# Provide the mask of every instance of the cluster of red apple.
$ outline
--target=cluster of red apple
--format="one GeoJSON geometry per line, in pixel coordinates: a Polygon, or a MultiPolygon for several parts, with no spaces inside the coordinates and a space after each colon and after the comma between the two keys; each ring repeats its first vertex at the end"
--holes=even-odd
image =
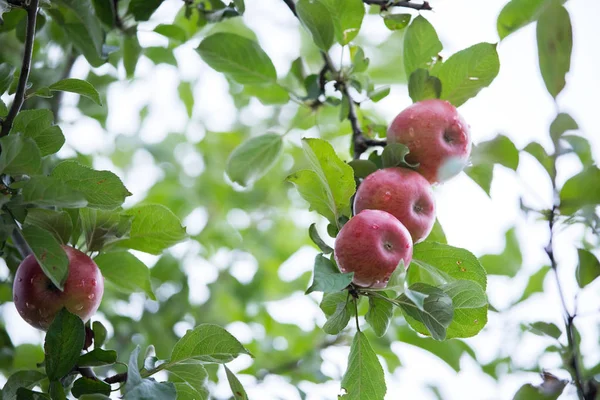
{"type": "Polygon", "coordinates": [[[101,302],[104,290],[104,279],[99,269],[92,259],[82,252],[69,246],[62,246],[69,260],[68,271],[68,276],[65,282],[63,291],[58,289],[43,271],[33,254],[26,257],[18,267],[13,284],[13,299],[18,312],[25,321],[34,327],[43,330],[47,330],[58,312],[64,307],[70,312],[77,315],[85,322],[96,312],[101,302]]]}
{"type": "Polygon", "coordinates": [[[380,288],[386,287],[390,277],[401,261],[407,269],[412,259],[413,244],[424,240],[430,233],[436,218],[434,197],[431,185],[445,181],[459,173],[467,163],[471,149],[469,127],[450,103],[442,100],[433,99],[415,103],[404,110],[394,119],[387,132],[388,144],[399,143],[405,145],[411,151],[406,157],[407,162],[417,166],[414,170],[400,167],[380,169],[366,177],[359,186],[354,201],[354,216],[341,229],[335,241],[334,255],[341,272],[354,272],[353,283],[361,287],[380,288]]]}

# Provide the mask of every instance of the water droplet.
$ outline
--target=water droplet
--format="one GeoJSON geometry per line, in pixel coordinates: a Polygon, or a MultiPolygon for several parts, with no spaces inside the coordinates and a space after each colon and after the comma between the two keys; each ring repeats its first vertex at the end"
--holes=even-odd
{"type": "Polygon", "coordinates": [[[80,311],[83,309],[83,305],[81,304],[79,304],[75,306],[75,310],[80,311]]]}
{"type": "Polygon", "coordinates": [[[88,299],[92,300],[96,297],[95,296],[92,292],[92,294],[89,294],[88,297],[87,295],[88,299]]]}
{"type": "Polygon", "coordinates": [[[388,201],[390,200],[392,196],[391,192],[387,191],[386,191],[383,197],[384,201],[388,201]]]}
{"type": "Polygon", "coordinates": [[[371,227],[372,229],[377,230],[379,229],[379,225],[375,224],[374,223],[371,227]]]}
{"type": "Polygon", "coordinates": [[[83,279],[81,280],[80,281],[79,286],[83,286],[81,287],[85,286],[85,280],[83,279]]]}
{"type": "Polygon", "coordinates": [[[415,135],[415,131],[414,128],[410,127],[409,130],[409,134],[410,136],[414,136],[415,135]]]}
{"type": "Polygon", "coordinates": [[[31,319],[27,318],[25,318],[25,320],[28,324],[32,324],[33,322],[31,319]]]}
{"type": "Polygon", "coordinates": [[[457,265],[461,265],[462,263],[462,261],[458,260],[456,262],[457,265]]]}
{"type": "Polygon", "coordinates": [[[27,302],[25,302],[26,309],[27,308],[33,310],[35,310],[36,309],[35,305],[27,302]]]}
{"type": "Polygon", "coordinates": [[[30,280],[30,284],[33,285],[35,280],[36,279],[32,277],[30,280]]]}
{"type": "Polygon", "coordinates": [[[14,298],[14,302],[18,302],[18,300],[19,300],[17,295],[15,293],[14,298]]]}
{"type": "Polygon", "coordinates": [[[18,279],[18,282],[22,282],[23,280],[20,276],[18,279]]]}
{"type": "Polygon", "coordinates": [[[407,243],[406,245],[406,249],[409,249],[411,247],[410,243],[407,243]]]}
{"type": "Polygon", "coordinates": [[[96,279],[92,279],[91,281],[91,285],[94,286],[98,285],[97,284],[97,283],[96,279]]]}

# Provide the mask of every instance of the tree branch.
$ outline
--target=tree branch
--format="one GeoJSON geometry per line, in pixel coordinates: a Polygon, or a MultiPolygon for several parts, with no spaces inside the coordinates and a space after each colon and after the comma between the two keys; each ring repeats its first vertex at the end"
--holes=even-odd
{"type": "MultiPolygon", "coordinates": [[[[61,75],[60,80],[67,79],[71,75],[71,71],[76,60],[77,56],[72,50],[69,54],[65,63],[63,71],[61,75]]],[[[62,100],[64,96],[64,91],[58,91],[54,96],[51,102],[51,109],[54,116],[56,123],[58,120],[58,114],[60,110],[62,100]]]]}
{"type": "Polygon", "coordinates": [[[116,374],[116,375],[105,378],[104,381],[105,382],[109,384],[119,383],[123,383],[127,381],[127,372],[123,372],[123,373],[116,374]]]}
{"type": "Polygon", "coordinates": [[[25,45],[21,70],[14,100],[7,116],[2,122],[2,127],[0,131],[0,137],[3,137],[9,134],[11,128],[15,118],[21,109],[24,102],[29,74],[31,67],[33,48],[35,36],[37,15],[39,0],[31,0],[28,6],[25,6],[27,13],[27,23],[25,45]]]}
{"type": "MultiPolygon", "coordinates": [[[[563,308],[568,346],[570,350],[570,365],[572,372],[574,383],[577,389],[578,396],[580,400],[589,400],[585,393],[582,373],[579,363],[579,353],[577,344],[575,342],[575,334],[573,321],[575,317],[568,309],[563,290],[558,274],[558,266],[554,256],[553,248],[554,232],[554,225],[557,214],[557,208],[555,204],[550,211],[548,217],[548,224],[550,236],[545,251],[550,261],[552,270],[553,270],[558,290],[561,303],[563,308]]],[[[555,182],[553,180],[553,188],[556,192],[555,182]]]]}
{"type": "Polygon", "coordinates": [[[432,8],[427,0],[422,3],[413,3],[410,1],[401,1],[379,0],[363,0],[364,3],[368,5],[376,5],[380,6],[382,10],[386,10],[392,7],[402,7],[409,8],[417,10],[432,10],[432,8]]]}

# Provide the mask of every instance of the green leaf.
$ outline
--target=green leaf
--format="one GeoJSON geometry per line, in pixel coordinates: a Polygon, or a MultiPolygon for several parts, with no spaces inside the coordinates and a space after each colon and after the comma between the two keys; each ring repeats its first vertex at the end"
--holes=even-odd
{"type": "Polygon", "coordinates": [[[373,102],[377,102],[388,96],[391,90],[392,89],[388,86],[382,86],[367,93],[369,97],[373,102]]]}
{"type": "Polygon", "coordinates": [[[193,363],[183,363],[170,366],[166,368],[169,374],[169,381],[174,384],[177,392],[177,400],[209,400],[209,392],[207,387],[208,377],[208,373],[202,364],[198,362],[193,363]]]}
{"type": "Polygon", "coordinates": [[[115,251],[117,252],[102,253],[93,260],[101,270],[102,274],[106,280],[110,282],[119,290],[125,293],[145,292],[151,300],[156,300],[152,288],[150,280],[150,272],[147,266],[132,254],[126,251],[115,251]]]}
{"type": "Polygon", "coordinates": [[[551,268],[550,266],[544,266],[535,273],[531,275],[521,297],[514,303],[516,304],[523,301],[527,299],[532,295],[536,293],[543,293],[543,284],[546,277],[551,268]]]}
{"type": "Polygon", "coordinates": [[[136,67],[143,50],[139,42],[136,29],[134,26],[133,31],[125,33],[122,37],[123,61],[123,65],[125,69],[127,79],[134,79],[136,67]]]}
{"type": "Polygon", "coordinates": [[[543,374],[544,382],[541,386],[536,386],[529,384],[523,385],[517,392],[513,398],[513,400],[556,400],[559,398],[568,382],[567,380],[560,380],[551,374],[545,373],[543,374]]]}
{"type": "Polygon", "coordinates": [[[454,54],[436,70],[436,76],[441,80],[442,86],[441,99],[447,100],[457,107],[465,103],[466,101],[475,96],[484,88],[490,85],[499,72],[500,65],[498,54],[496,50],[496,44],[486,43],[479,43],[454,54]]]}
{"type": "Polygon", "coordinates": [[[408,26],[412,16],[409,14],[388,14],[383,17],[385,26],[392,31],[397,30],[401,30],[408,26]]]}
{"type": "Polygon", "coordinates": [[[94,7],[91,1],[72,0],[55,0],[56,6],[46,10],[59,27],[63,29],[65,33],[79,53],[83,54],[89,63],[94,67],[100,67],[106,60],[103,53],[103,48],[105,36],[100,20],[96,16],[94,7]]]}
{"type": "Polygon", "coordinates": [[[192,116],[194,104],[194,97],[192,85],[190,82],[181,81],[178,87],[178,92],[180,98],[184,104],[187,112],[188,117],[191,118],[192,116]]]}
{"type": "Polygon", "coordinates": [[[580,288],[583,288],[592,282],[600,276],[600,262],[596,256],[588,250],[582,249],[578,249],[578,253],[579,261],[576,272],[577,281],[580,288]]]}
{"type": "Polygon", "coordinates": [[[161,254],[164,250],[185,239],[186,235],[185,229],[175,214],[165,207],[161,205],[155,205],[151,204],[135,207],[126,211],[123,215],[128,215],[133,217],[129,238],[118,242],[121,247],[125,247],[153,254],[161,254]]]}
{"type": "Polygon", "coordinates": [[[411,76],[412,72],[420,68],[428,68],[436,57],[443,47],[433,26],[423,17],[419,15],[412,22],[407,29],[404,38],[404,63],[406,75],[411,76]]]}
{"type": "MultiPolygon", "coordinates": [[[[51,397],[44,393],[33,391],[23,388],[18,388],[16,394],[16,398],[19,400],[49,400],[52,398],[51,397]]],[[[58,400],[63,400],[61,399],[55,399],[58,400]]]]}
{"type": "Polygon", "coordinates": [[[46,156],[58,152],[62,147],[65,141],[64,136],[60,127],[54,125],[54,115],[50,110],[42,109],[26,110],[20,112],[15,119],[11,133],[22,133],[24,137],[28,137],[34,140],[40,150],[41,156],[46,156]]]}
{"type": "Polygon", "coordinates": [[[503,39],[512,33],[536,20],[548,4],[555,0],[512,0],[505,5],[497,19],[497,29],[500,39],[503,39]]]}
{"type": "Polygon", "coordinates": [[[407,273],[407,277],[409,284],[420,282],[436,286],[443,284],[454,282],[456,280],[469,280],[478,283],[485,291],[487,278],[485,271],[478,260],[473,254],[466,250],[439,243],[431,242],[426,242],[415,244],[413,254],[413,261],[407,273]]]}
{"type": "Polygon", "coordinates": [[[570,69],[572,45],[572,29],[569,14],[565,8],[557,3],[553,3],[545,9],[539,18],[537,25],[537,33],[538,55],[541,73],[548,91],[554,98],[561,92],[565,85],[565,75],[570,69]]]}
{"type": "Polygon", "coordinates": [[[273,133],[270,133],[249,139],[236,148],[231,154],[227,162],[227,166],[226,170],[227,174],[232,181],[246,187],[250,186],[268,172],[279,158],[283,151],[283,141],[281,136],[273,133]]]}
{"type": "MultiPolygon", "coordinates": [[[[374,296],[369,296],[369,309],[365,317],[366,320],[373,329],[376,336],[381,337],[385,334],[393,317],[393,305],[389,302],[374,296]]],[[[380,296],[388,297],[384,292],[380,292],[380,296]]]]}
{"type": "Polygon", "coordinates": [[[418,164],[411,164],[406,161],[405,157],[409,154],[410,150],[404,144],[396,143],[391,143],[385,147],[381,155],[383,168],[397,167],[401,166],[402,167],[412,168],[418,166],[418,164]]]}
{"type": "MultiPolygon", "coordinates": [[[[96,348],[91,351],[80,356],[77,365],[80,367],[92,367],[105,366],[114,364],[117,360],[117,352],[113,350],[104,350],[100,348],[96,348]]],[[[96,331],[93,332],[96,334],[96,331]]]]}
{"type": "Polygon", "coordinates": [[[459,280],[439,287],[440,289],[452,299],[452,304],[454,311],[452,321],[448,327],[446,338],[465,338],[474,336],[481,331],[487,322],[487,318],[488,304],[486,295],[482,287],[472,281],[463,280],[459,280]]]}
{"type": "Polygon", "coordinates": [[[111,386],[103,381],[95,379],[85,377],[81,377],[74,382],[72,387],[71,392],[74,397],[78,398],[85,394],[90,394],[97,393],[102,394],[108,396],[111,392],[111,386]]]}
{"type": "Polygon", "coordinates": [[[570,145],[572,150],[576,153],[580,160],[582,164],[586,167],[591,165],[595,162],[592,155],[592,151],[590,143],[584,138],[580,136],[574,135],[565,135],[561,137],[570,145]]]}
{"type": "Polygon", "coordinates": [[[326,292],[324,293],[335,292],[345,289],[351,282],[355,273],[341,273],[332,261],[320,254],[315,257],[313,284],[306,290],[306,294],[316,291],[326,292]]]}
{"type": "Polygon", "coordinates": [[[341,386],[347,392],[340,398],[344,400],[383,400],[386,393],[386,385],[383,370],[375,352],[371,346],[365,334],[361,332],[357,332],[354,337],[349,354],[347,370],[342,379],[341,386]]]}
{"type": "Polygon", "coordinates": [[[400,303],[401,309],[407,321],[414,329],[423,334],[430,335],[437,340],[446,340],[447,330],[453,319],[453,305],[451,297],[440,289],[423,283],[418,283],[410,286],[409,289],[414,292],[418,292],[427,295],[423,303],[423,310],[420,310],[418,306],[403,293],[396,301],[400,303]]]}
{"type": "Polygon", "coordinates": [[[438,219],[436,217],[436,220],[432,229],[432,230],[428,236],[427,235],[426,241],[431,242],[436,242],[444,244],[447,244],[447,241],[446,236],[442,227],[438,219]]]}
{"type": "Polygon", "coordinates": [[[148,21],[153,13],[157,10],[160,5],[162,4],[163,0],[132,0],[129,4],[127,12],[128,14],[133,15],[136,21],[148,21]]]}
{"type": "Polygon", "coordinates": [[[479,258],[479,260],[488,274],[495,275],[502,275],[511,277],[515,276],[522,266],[523,261],[518,238],[515,229],[511,228],[505,233],[505,249],[499,254],[489,255],[485,255],[479,258]]]}
{"type": "Polygon", "coordinates": [[[410,76],[408,85],[409,95],[413,101],[415,103],[423,100],[440,98],[442,90],[442,85],[441,80],[434,76],[430,76],[429,71],[425,69],[419,68],[413,72],[410,76]]]}
{"type": "Polygon", "coordinates": [[[53,91],[63,91],[68,92],[75,93],[88,98],[97,104],[102,105],[99,93],[90,83],[84,80],[70,78],[64,79],[49,86],[49,89],[53,91]]]}
{"type": "Polygon", "coordinates": [[[578,130],[579,127],[575,120],[567,113],[559,113],[551,124],[550,127],[550,134],[554,142],[557,142],[562,136],[566,132],[570,130],[578,130]]]}
{"type": "Polygon", "coordinates": [[[86,249],[89,251],[100,251],[106,246],[121,239],[126,238],[131,228],[133,217],[128,215],[122,215],[119,210],[111,211],[85,208],[80,210],[81,226],[86,238],[86,249]]]}
{"type": "Polygon", "coordinates": [[[83,348],[85,337],[84,323],[79,316],[69,313],[64,307],[56,316],[49,328],[45,339],[44,346],[46,357],[45,362],[46,374],[51,381],[55,381],[60,379],[70,372],[75,365],[83,348]]]}
{"type": "Polygon", "coordinates": [[[595,166],[590,166],[585,169],[565,182],[560,192],[560,209],[565,214],[572,214],[582,207],[587,206],[594,206],[600,204],[600,169],[595,166]]]}
{"type": "Polygon", "coordinates": [[[290,175],[287,179],[296,185],[302,197],[309,202],[311,209],[326,217],[333,224],[338,225],[338,221],[341,216],[351,216],[350,200],[356,189],[352,167],[340,160],[331,145],[327,141],[319,139],[303,139],[303,148],[310,165],[311,170],[302,170],[290,175]]]}
{"type": "Polygon", "coordinates": [[[554,167],[554,163],[552,159],[548,154],[542,145],[536,142],[531,142],[522,150],[525,151],[532,155],[545,169],[551,177],[555,175],[554,167]]]}
{"type": "Polygon", "coordinates": [[[296,10],[298,17],[302,23],[311,34],[314,42],[319,48],[326,51],[332,46],[334,39],[334,21],[332,15],[326,6],[321,2],[314,0],[301,0],[296,3],[296,10]]]}
{"type": "Polygon", "coordinates": [[[316,224],[314,222],[309,228],[309,236],[315,245],[320,249],[322,253],[326,254],[330,254],[334,251],[333,250],[330,246],[326,244],[320,236],[316,228],[316,224]]]}
{"type": "Polygon", "coordinates": [[[232,391],[233,396],[234,400],[248,400],[248,396],[245,391],[245,390],[240,382],[233,372],[231,372],[227,366],[224,366],[229,384],[232,391]]]}
{"type": "Polygon", "coordinates": [[[347,304],[347,300],[349,297],[349,293],[346,291],[340,291],[338,292],[328,293],[324,293],[322,300],[319,306],[326,316],[328,317],[334,314],[337,309],[339,303],[347,304]]]}
{"type": "Polygon", "coordinates": [[[105,26],[109,28],[113,28],[115,24],[115,11],[114,2],[111,0],[92,0],[94,7],[95,12],[98,18],[105,26]]]}
{"type": "Polygon", "coordinates": [[[562,331],[554,324],[540,321],[541,322],[536,322],[529,325],[526,328],[533,333],[539,336],[548,336],[557,339],[562,335],[562,331]]]}
{"type": "Polygon", "coordinates": [[[46,378],[46,375],[38,371],[32,370],[24,370],[13,373],[7,380],[2,390],[2,400],[17,400],[17,390],[20,388],[30,389],[39,384],[42,380],[46,378]]]}
{"type": "Polygon", "coordinates": [[[11,84],[14,76],[15,68],[7,63],[0,63],[0,95],[4,94],[11,84]]]}
{"type": "Polygon", "coordinates": [[[290,101],[290,96],[287,90],[281,87],[276,84],[264,84],[260,85],[245,85],[243,91],[247,95],[256,97],[262,104],[267,105],[279,105],[286,104],[290,101]]]}
{"type": "Polygon", "coordinates": [[[94,349],[100,349],[101,347],[104,343],[106,339],[107,335],[107,331],[103,324],[102,323],[98,321],[94,321],[92,324],[92,328],[94,335],[94,349]]]}
{"type": "Polygon", "coordinates": [[[8,109],[5,103],[0,98],[0,118],[1,118],[5,117],[8,113],[8,109]]]}
{"type": "Polygon", "coordinates": [[[40,150],[33,139],[19,135],[11,135],[0,138],[0,146],[2,150],[0,157],[0,173],[11,175],[31,175],[40,171],[41,167],[41,154],[40,150]]]}
{"type": "Polygon", "coordinates": [[[369,160],[357,159],[358,160],[353,160],[348,163],[353,169],[355,178],[359,179],[363,179],[378,169],[377,165],[373,162],[369,160]]]}
{"type": "Polygon", "coordinates": [[[39,206],[53,206],[71,208],[77,208],[84,207],[88,204],[87,201],[82,193],[73,189],[65,183],[52,177],[42,176],[33,176],[24,186],[22,193],[24,203],[28,203],[35,204],[39,206]]]}
{"type": "Polygon", "coordinates": [[[329,14],[333,20],[334,32],[336,40],[342,45],[346,45],[358,35],[365,13],[365,8],[362,0],[346,0],[342,2],[335,0],[320,0],[320,2],[326,6],[329,14]]]}
{"type": "Polygon", "coordinates": [[[142,378],[138,369],[138,357],[140,349],[137,345],[130,357],[127,372],[127,380],[125,386],[123,399],[129,400],[150,399],[173,400],[177,400],[177,393],[173,383],[167,382],[159,383],[152,379],[142,379],[142,378]]]}
{"type": "Polygon", "coordinates": [[[92,208],[105,209],[110,210],[120,206],[131,193],[127,190],[120,179],[113,173],[109,171],[97,171],[80,164],[75,161],[63,161],[55,167],[51,174],[52,177],[63,182],[73,189],[82,193],[88,202],[87,206],[92,208]]]}
{"type": "Polygon", "coordinates": [[[218,71],[223,73],[231,78],[241,84],[258,84],[274,82],[277,78],[276,70],[270,58],[259,45],[254,41],[245,37],[230,33],[217,33],[205,38],[200,44],[197,50],[202,58],[209,66],[218,71]]]}
{"type": "MultiPolygon", "coordinates": [[[[244,0],[233,0],[236,7],[240,14],[243,14],[245,11],[245,4],[244,0]]],[[[239,399],[234,399],[237,400],[239,399]]]]}
{"type": "Polygon", "coordinates": [[[481,142],[473,148],[471,155],[473,165],[490,164],[499,164],[516,171],[519,164],[519,154],[518,150],[512,141],[506,136],[500,134],[488,141],[481,142]]]}
{"type": "Polygon", "coordinates": [[[34,253],[35,257],[46,276],[48,276],[54,285],[62,291],[68,275],[69,260],[66,253],[57,240],[51,233],[39,227],[30,225],[24,227],[22,231],[24,237],[34,253]]]}
{"type": "Polygon", "coordinates": [[[216,325],[210,324],[201,324],[192,330],[188,330],[186,334],[178,341],[172,351],[170,365],[193,362],[194,360],[206,363],[226,363],[233,360],[242,354],[250,354],[237,339],[224,329],[216,325]]]}
{"type": "Polygon", "coordinates": [[[323,331],[328,334],[333,335],[337,335],[347,326],[350,319],[354,314],[354,301],[348,301],[348,296],[346,292],[346,300],[341,302],[337,303],[334,313],[329,316],[326,322],[323,326],[323,331]]]}
{"type": "MultiPolygon", "coordinates": [[[[365,56],[364,50],[358,46],[352,46],[350,53],[352,60],[352,71],[355,73],[360,73],[366,71],[370,62],[369,58],[365,56]]],[[[314,80],[317,81],[317,88],[318,86],[318,78],[314,80]]],[[[319,90],[320,92],[320,87],[319,90]]]]}
{"type": "Polygon", "coordinates": [[[162,64],[160,63],[169,64],[174,66],[178,66],[177,60],[171,50],[165,47],[154,46],[145,48],[144,49],[144,55],[150,59],[155,65],[162,64]]]}
{"type": "Polygon", "coordinates": [[[62,244],[67,244],[71,235],[73,228],[73,223],[68,213],[64,211],[57,211],[45,209],[33,208],[28,210],[27,216],[24,223],[24,226],[32,225],[33,226],[37,226],[49,232],[62,244]]]}

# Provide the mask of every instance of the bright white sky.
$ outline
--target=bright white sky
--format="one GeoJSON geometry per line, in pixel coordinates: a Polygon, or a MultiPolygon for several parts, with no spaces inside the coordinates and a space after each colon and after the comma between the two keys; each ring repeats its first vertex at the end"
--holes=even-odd
{"type": "MultiPolygon", "coordinates": [[[[533,158],[523,154],[517,175],[501,167],[496,167],[491,199],[464,174],[436,189],[438,213],[451,245],[467,248],[477,255],[501,251],[505,231],[516,224],[524,255],[523,271],[513,280],[496,277],[489,278],[488,296],[493,304],[502,310],[519,297],[529,276],[547,262],[543,248],[547,241],[546,224],[524,218],[519,211],[519,198],[523,196],[527,204],[542,208],[551,205],[550,181],[533,158]]],[[[186,130],[192,141],[203,137],[203,129],[193,122],[189,123],[177,94],[178,79],[196,81],[194,119],[212,130],[225,130],[231,126],[236,110],[228,96],[226,79],[202,63],[193,50],[197,42],[178,48],[179,71],[169,66],[154,68],[146,59],[139,62],[137,82],[114,85],[110,93],[109,134],[139,134],[149,142],[160,142],[169,132],[186,130]],[[138,126],[138,111],[149,101],[151,105],[149,119],[142,127],[138,126]]],[[[471,127],[475,144],[504,132],[520,149],[534,139],[550,150],[547,132],[556,110],[539,74],[534,25],[530,25],[499,44],[501,71],[493,84],[459,109],[471,127]]],[[[399,342],[393,346],[404,365],[388,378],[388,399],[434,399],[426,385],[437,384],[447,400],[509,400],[523,383],[541,381],[536,374],[511,374],[496,382],[483,373],[471,358],[464,356],[459,374],[427,352],[399,342]]],[[[600,3],[593,0],[572,0],[567,3],[574,29],[574,42],[572,64],[566,87],[558,100],[560,110],[571,113],[592,145],[596,161],[600,153],[600,137],[597,126],[597,102],[593,96],[600,91],[600,57],[594,38],[600,37],[600,3]]],[[[487,327],[480,335],[466,341],[474,348],[481,363],[486,363],[497,357],[510,355],[520,366],[535,367],[537,355],[552,342],[533,335],[526,335],[523,341],[516,343],[514,333],[521,322],[543,320],[562,326],[561,309],[553,279],[547,279],[544,293],[503,314],[490,313],[487,327]]],[[[423,13],[434,25],[445,48],[445,56],[482,41],[497,42],[496,19],[506,0],[430,0],[435,11],[423,13]]],[[[300,40],[296,21],[280,0],[246,0],[245,21],[257,34],[262,46],[273,60],[280,75],[286,72],[291,61],[297,57],[300,40]]],[[[114,146],[97,123],[78,118],[74,109],[66,108],[61,116],[70,123],[63,126],[70,146],[85,153],[109,152],[114,146]]],[[[582,351],[591,367],[600,361],[598,346],[600,285],[598,281],[579,297],[579,312],[597,311],[577,322],[583,337],[582,351]]],[[[282,322],[293,322],[306,329],[325,322],[315,301],[298,293],[287,300],[269,304],[269,310],[282,322]]],[[[555,250],[568,300],[572,305],[575,289],[576,246],[581,236],[581,230],[570,228],[558,234],[555,250]]],[[[109,168],[120,174],[137,202],[161,174],[147,154],[139,152],[137,168],[120,172],[104,157],[99,158],[96,167],[109,168]]],[[[327,349],[323,372],[336,379],[325,385],[302,384],[308,400],[333,399],[338,393],[341,375],[345,369],[348,346],[327,349]]],[[[240,376],[251,398],[265,400],[299,400],[299,396],[282,378],[271,377],[258,387],[252,376],[240,376]]],[[[19,319],[13,304],[1,307],[9,332],[15,343],[39,343],[43,336],[19,319]]],[[[391,95],[373,106],[389,121],[410,102],[406,86],[393,86],[391,95]]],[[[215,279],[220,259],[201,260],[206,272],[195,271],[190,281],[200,294],[194,301],[204,301],[209,293],[206,285],[215,279]]],[[[280,275],[284,279],[299,275],[314,256],[314,250],[302,249],[282,267],[280,275]]],[[[389,33],[377,16],[368,15],[360,33],[376,42],[384,41],[389,33]]],[[[228,327],[241,339],[260,338],[260,329],[235,322],[228,327]]],[[[559,181],[563,181],[581,168],[575,157],[566,157],[559,167],[559,181]]],[[[557,355],[543,356],[540,365],[566,379],[557,355]]],[[[151,22],[139,36],[143,44],[161,45],[166,42],[152,31],[151,22]]],[[[244,119],[269,115],[269,108],[255,102],[241,114],[244,119]]],[[[205,169],[200,157],[191,153],[188,157],[188,172],[192,177],[205,169]]],[[[199,209],[185,221],[189,229],[201,230],[206,216],[199,209]]],[[[169,0],[160,9],[162,16],[174,15],[182,2],[169,0]]],[[[129,310],[135,316],[144,304],[135,295],[129,310]]],[[[85,77],[87,68],[80,59],[74,71],[78,77],[85,77]]],[[[243,369],[250,360],[243,358],[233,363],[233,370],[243,369]]],[[[192,244],[176,247],[177,252],[198,250],[192,244]]],[[[240,280],[250,279],[244,268],[237,268],[240,280]]],[[[229,388],[219,384],[215,392],[226,396],[229,388]]],[[[560,399],[575,398],[572,386],[560,399]]],[[[257,267],[251,261],[245,263],[253,272],[257,267]]],[[[8,273],[2,265],[0,273],[8,273]]]]}

